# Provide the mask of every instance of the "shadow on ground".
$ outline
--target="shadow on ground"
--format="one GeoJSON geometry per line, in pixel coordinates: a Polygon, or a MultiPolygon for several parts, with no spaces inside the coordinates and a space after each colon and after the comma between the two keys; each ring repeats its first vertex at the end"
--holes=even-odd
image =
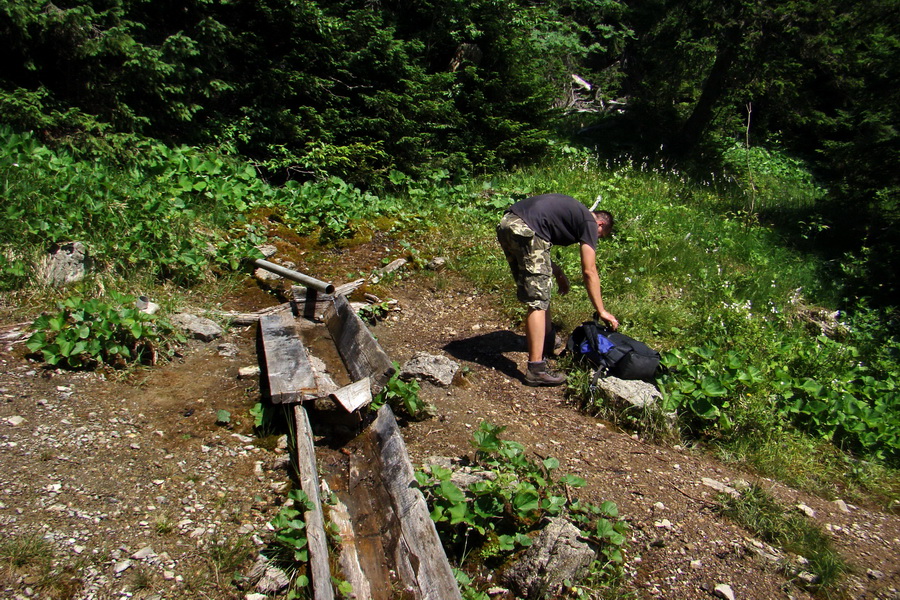
{"type": "Polygon", "coordinates": [[[524,352],[526,348],[525,337],[506,330],[496,331],[450,342],[442,348],[455,358],[463,361],[472,362],[488,368],[492,368],[504,374],[510,378],[524,383],[524,376],[515,361],[507,357],[506,353],[517,352],[524,352]]]}

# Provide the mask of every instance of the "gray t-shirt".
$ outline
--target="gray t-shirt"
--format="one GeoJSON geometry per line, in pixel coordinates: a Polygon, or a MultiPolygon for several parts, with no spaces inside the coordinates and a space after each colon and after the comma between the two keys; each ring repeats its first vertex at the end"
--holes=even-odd
{"type": "Polygon", "coordinates": [[[598,228],[593,215],[587,207],[573,197],[561,194],[541,194],[521,200],[510,207],[509,211],[521,218],[538,236],[554,245],[565,246],[577,243],[585,243],[596,250],[598,238],[598,228]]]}

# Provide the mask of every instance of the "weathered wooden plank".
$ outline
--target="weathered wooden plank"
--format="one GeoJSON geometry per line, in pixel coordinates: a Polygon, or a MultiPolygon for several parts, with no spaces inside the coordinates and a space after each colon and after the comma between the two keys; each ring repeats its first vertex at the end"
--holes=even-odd
{"type": "Polygon", "coordinates": [[[346,505],[338,499],[329,509],[329,518],[338,528],[338,532],[341,538],[341,548],[339,554],[339,561],[342,577],[351,584],[353,591],[353,597],[357,600],[369,600],[373,597],[368,579],[361,566],[352,522],[346,505]]]}
{"type": "Polygon", "coordinates": [[[289,310],[261,316],[259,322],[259,329],[262,342],[267,377],[271,400],[274,404],[289,403],[303,400],[315,394],[317,390],[314,373],[306,350],[302,342],[295,320],[289,310]]]}
{"type": "Polygon", "coordinates": [[[370,404],[373,398],[371,390],[371,378],[366,377],[341,388],[331,393],[330,397],[340,404],[348,412],[355,412],[358,408],[370,404]]]}
{"type": "Polygon", "coordinates": [[[326,325],[333,339],[353,381],[372,376],[375,387],[379,387],[394,371],[391,361],[365,324],[352,308],[345,296],[336,296],[333,304],[326,314],[326,325]]]}
{"type": "Polygon", "coordinates": [[[407,589],[417,590],[415,598],[422,600],[447,600],[460,599],[461,595],[423,496],[416,485],[407,450],[390,407],[386,405],[379,410],[378,415],[371,428],[380,450],[381,474],[400,524],[400,538],[395,551],[397,568],[407,589]]]}
{"type": "Polygon", "coordinates": [[[263,315],[275,312],[285,311],[291,307],[290,303],[286,302],[276,306],[269,307],[250,313],[242,313],[234,311],[211,311],[216,315],[229,321],[230,325],[245,326],[257,324],[263,315]]]}
{"type": "Polygon", "coordinates": [[[329,555],[319,492],[319,481],[311,428],[305,408],[301,405],[294,405],[294,412],[298,468],[301,487],[313,505],[313,509],[304,512],[309,552],[310,577],[314,600],[334,600],[334,592],[331,581],[329,562],[329,555]]]}
{"type": "Polygon", "coordinates": [[[324,315],[334,300],[334,296],[320,292],[312,288],[308,288],[301,286],[293,286],[291,289],[291,304],[296,314],[312,321],[320,322],[324,321],[324,315]]]}

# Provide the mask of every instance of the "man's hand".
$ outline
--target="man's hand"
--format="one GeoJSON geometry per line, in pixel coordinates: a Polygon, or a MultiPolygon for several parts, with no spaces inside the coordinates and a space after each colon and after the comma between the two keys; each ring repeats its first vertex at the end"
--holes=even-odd
{"type": "Polygon", "coordinates": [[[614,330],[618,328],[619,324],[618,320],[612,314],[605,310],[598,312],[598,317],[607,323],[614,330]]]}
{"type": "Polygon", "coordinates": [[[570,283],[568,278],[560,267],[555,263],[551,263],[552,272],[556,280],[558,288],[558,293],[562,296],[566,295],[570,290],[570,283]]]}

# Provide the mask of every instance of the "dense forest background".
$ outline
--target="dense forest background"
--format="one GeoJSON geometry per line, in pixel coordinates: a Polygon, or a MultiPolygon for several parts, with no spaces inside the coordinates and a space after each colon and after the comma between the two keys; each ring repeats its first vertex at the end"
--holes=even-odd
{"type": "Polygon", "coordinates": [[[33,130],[45,143],[125,158],[139,151],[146,139],[208,147],[252,161],[271,183],[338,177],[371,190],[390,185],[392,170],[418,177],[441,171],[459,178],[537,161],[560,140],[584,145],[602,156],[654,161],[699,174],[721,173],[726,165],[753,184],[754,166],[750,149],[768,149],[807,163],[824,191],[815,208],[772,215],[753,209],[754,217],[773,222],[811,250],[829,255],[847,283],[847,294],[893,305],[898,286],[894,263],[900,226],[900,134],[898,85],[900,4],[892,0],[863,0],[851,3],[828,0],[738,0],[724,4],[705,0],[552,0],[545,2],[514,0],[330,0],[91,0],[3,0],[0,4],[0,32],[6,52],[0,68],[0,121],[16,130],[33,130]],[[725,160],[736,146],[745,150],[745,161],[725,160]]]}

